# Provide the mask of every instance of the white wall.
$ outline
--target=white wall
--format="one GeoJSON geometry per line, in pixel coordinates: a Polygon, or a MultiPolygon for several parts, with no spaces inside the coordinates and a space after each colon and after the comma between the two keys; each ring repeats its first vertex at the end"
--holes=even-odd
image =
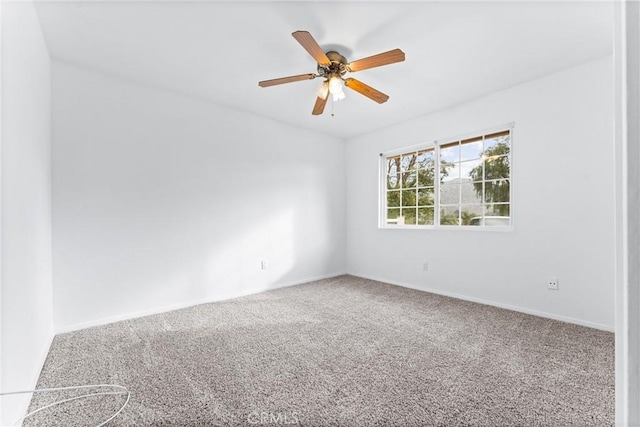
{"type": "Polygon", "coordinates": [[[607,57],[451,108],[348,141],[346,158],[347,170],[347,271],[352,274],[516,308],[539,314],[612,330],[614,325],[614,227],[613,60],[607,57]],[[379,153],[394,149],[501,125],[515,121],[513,144],[513,197],[512,215],[515,226],[512,232],[473,232],[467,231],[378,229],[378,177],[379,153]],[[547,291],[545,281],[548,276],[559,277],[560,291],[547,291]],[[423,261],[429,261],[429,272],[421,271],[423,261]]]}
{"type": "MultiPolygon", "coordinates": [[[[1,261],[2,265],[1,284],[2,301],[1,310],[1,391],[29,389],[34,387],[53,335],[52,294],[51,211],[51,101],[50,58],[33,4],[29,2],[4,2],[2,10],[2,131],[1,214],[1,261]]],[[[3,397],[3,411],[0,424],[6,425],[23,415],[31,396],[3,397]]]]}
{"type": "Polygon", "coordinates": [[[345,272],[344,141],[164,91],[162,91],[53,61],[53,209],[55,316],[57,330],[64,330],[190,304],[243,294],[345,272]],[[268,260],[268,270],[261,270],[261,260],[268,260]]]}

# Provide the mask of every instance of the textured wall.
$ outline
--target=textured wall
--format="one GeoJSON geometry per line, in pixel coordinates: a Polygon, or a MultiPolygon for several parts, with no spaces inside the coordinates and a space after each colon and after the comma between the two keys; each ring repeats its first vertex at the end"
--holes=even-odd
{"type": "MultiPolygon", "coordinates": [[[[2,2],[2,149],[1,260],[2,264],[1,287],[1,389],[5,391],[29,389],[34,387],[53,335],[51,223],[51,70],[49,57],[34,6],[31,2],[2,2]]],[[[29,399],[28,395],[3,397],[3,412],[0,425],[8,425],[25,413],[29,399]]]]}
{"type": "Polygon", "coordinates": [[[193,99],[54,62],[53,75],[53,192],[55,320],[57,329],[68,329],[204,301],[241,295],[277,286],[342,273],[345,269],[344,141],[193,99]],[[261,260],[268,261],[268,269],[261,270],[261,260]]]}
{"type": "Polygon", "coordinates": [[[613,63],[610,56],[594,61],[380,131],[350,140],[347,145],[347,268],[349,273],[446,293],[612,330],[614,323],[614,214],[613,63]],[[513,232],[487,232],[451,230],[395,230],[378,228],[379,153],[399,148],[502,125],[515,121],[513,141],[513,198],[512,213],[514,228],[513,232]],[[560,291],[546,290],[547,276],[558,276],[560,291]],[[429,262],[429,272],[421,271],[424,261],[429,262]]]}

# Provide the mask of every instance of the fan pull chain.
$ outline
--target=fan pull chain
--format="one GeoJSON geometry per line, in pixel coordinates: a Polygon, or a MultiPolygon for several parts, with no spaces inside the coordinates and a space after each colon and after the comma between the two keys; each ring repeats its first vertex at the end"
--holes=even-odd
{"type": "Polygon", "coordinates": [[[332,96],[331,103],[331,110],[332,108],[331,116],[334,117],[334,106],[335,102],[332,96]]]}

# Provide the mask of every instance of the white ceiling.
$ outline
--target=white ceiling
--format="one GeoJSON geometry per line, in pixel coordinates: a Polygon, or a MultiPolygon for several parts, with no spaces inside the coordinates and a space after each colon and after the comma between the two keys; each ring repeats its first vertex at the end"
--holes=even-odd
{"type": "Polygon", "coordinates": [[[605,2],[470,2],[193,2],[166,1],[126,2],[73,2],[38,2],[38,11],[52,58],[207,100],[226,106],[344,138],[363,134],[612,53],[612,4],[605,2]],[[315,71],[316,63],[290,34],[296,30],[309,30],[323,48],[335,48],[350,61],[399,47],[406,53],[406,62],[357,72],[353,76],[389,95],[389,102],[380,105],[347,88],[347,98],[334,104],[335,117],[331,117],[331,101],[327,105],[324,116],[311,116],[318,79],[265,88],[258,87],[257,81],[315,71]]]}

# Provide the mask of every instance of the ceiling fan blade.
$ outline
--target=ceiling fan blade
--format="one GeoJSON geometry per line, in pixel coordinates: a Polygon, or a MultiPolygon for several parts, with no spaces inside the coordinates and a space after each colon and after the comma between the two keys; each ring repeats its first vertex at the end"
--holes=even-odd
{"type": "Polygon", "coordinates": [[[355,91],[360,93],[365,96],[381,104],[385,102],[389,99],[389,96],[353,78],[348,78],[344,80],[346,86],[355,91]]]}
{"type": "Polygon", "coordinates": [[[405,59],[405,55],[403,51],[399,49],[395,49],[390,51],[389,51],[354,61],[347,65],[349,71],[354,72],[362,70],[381,66],[404,61],[405,59]]]}
{"type": "Polygon", "coordinates": [[[309,74],[304,74],[286,77],[274,79],[269,80],[261,81],[257,84],[261,87],[268,87],[276,85],[288,83],[305,80],[315,79],[316,75],[311,73],[309,74]]]}
{"type": "Polygon", "coordinates": [[[312,113],[312,115],[320,115],[323,113],[325,106],[327,102],[328,96],[324,99],[320,97],[317,97],[312,113]]]}
{"type": "Polygon", "coordinates": [[[296,31],[292,33],[292,35],[318,63],[322,65],[326,65],[330,63],[330,61],[324,51],[315,40],[309,32],[305,31],[296,31]]]}

